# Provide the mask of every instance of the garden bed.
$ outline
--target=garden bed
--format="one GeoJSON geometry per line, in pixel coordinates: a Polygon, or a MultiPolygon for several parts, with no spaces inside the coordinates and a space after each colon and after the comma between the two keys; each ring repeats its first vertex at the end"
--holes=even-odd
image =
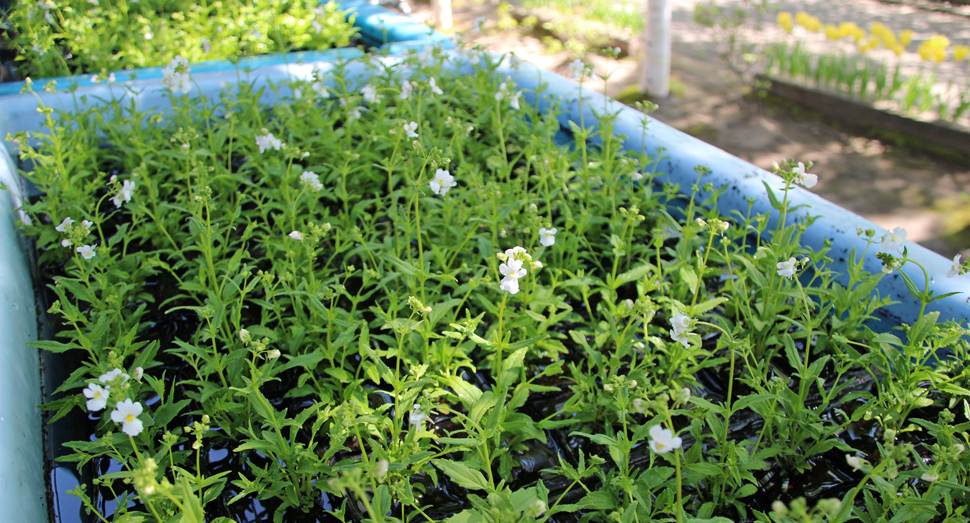
{"type": "MultiPolygon", "coordinates": [[[[114,472],[115,491],[134,492],[119,481],[134,474],[138,494],[132,510],[172,510],[171,498],[189,505],[195,495],[211,516],[240,516],[225,498],[235,495],[249,512],[291,504],[285,519],[316,518],[420,514],[454,520],[572,520],[586,513],[678,518],[681,495],[691,516],[752,519],[781,499],[838,497],[862,504],[861,482],[871,474],[927,494],[934,470],[956,486],[937,490],[958,499],[966,478],[954,460],[914,461],[892,449],[927,451],[928,441],[904,429],[914,418],[933,419],[961,392],[925,364],[943,346],[966,357],[960,329],[932,327],[937,318],[967,320],[961,296],[920,304],[897,271],[879,280],[878,246],[901,254],[874,232],[860,239],[853,227],[869,225],[791,185],[803,175],[786,165],[782,180],[528,64],[514,68],[505,57],[458,52],[401,65],[395,58],[257,67],[236,87],[229,73],[192,74],[213,109],[145,83],[132,112],[110,102],[113,86],[82,87],[80,107],[64,106],[54,94],[39,94],[41,102],[69,110],[69,121],[96,132],[70,133],[71,144],[33,136],[36,179],[48,195],[28,206],[45,273],[58,280],[56,314],[119,314],[117,333],[82,327],[96,343],[82,353],[85,367],[66,382],[62,406],[88,417],[100,438],[73,451],[114,472]],[[122,401],[118,391],[145,404],[141,430],[108,419],[122,401]],[[879,331],[888,331],[894,316],[919,327],[910,341],[869,332],[865,323],[880,318],[879,331]],[[115,391],[100,409],[79,392],[106,383],[115,391]],[[226,496],[194,493],[201,475],[226,496]],[[81,168],[64,170],[55,164],[70,149],[81,168]],[[904,394],[927,389],[899,405],[891,402],[897,385],[904,394]],[[882,309],[872,289],[904,303],[882,309]],[[164,451],[164,419],[174,437],[174,455],[164,451]],[[655,431],[660,425],[682,432],[682,450],[672,436],[655,431]],[[807,474],[812,468],[833,471],[838,482],[807,474]],[[148,476],[145,456],[155,456],[159,469],[148,476]],[[882,475],[890,463],[902,472],[893,479],[882,475]],[[108,108],[104,125],[91,107],[108,108]],[[203,435],[196,459],[193,433],[203,435]],[[159,334],[141,328],[169,324],[159,334]]],[[[928,268],[927,277],[905,265],[922,292],[954,290],[947,261],[907,244],[907,261],[928,268]]],[[[12,97],[6,131],[40,130],[36,101],[12,97]]],[[[86,342],[68,329],[44,347],[58,352],[86,342]]],[[[88,488],[95,501],[111,490],[88,488]]],[[[932,433],[949,450],[955,441],[932,433]]]]}
{"type": "Polygon", "coordinates": [[[940,120],[933,121],[921,120],[876,107],[871,103],[833,91],[815,87],[809,87],[787,80],[763,76],[757,78],[762,85],[767,85],[766,91],[770,94],[805,107],[825,116],[854,127],[883,132],[888,131],[898,133],[912,139],[917,147],[930,149],[935,152],[942,148],[953,150],[966,157],[970,157],[970,130],[960,125],[940,120]]]}

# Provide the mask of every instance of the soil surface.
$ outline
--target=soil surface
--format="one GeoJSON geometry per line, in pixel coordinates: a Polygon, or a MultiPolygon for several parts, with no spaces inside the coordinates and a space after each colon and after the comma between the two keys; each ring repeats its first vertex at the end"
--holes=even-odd
{"type": "MultiPolygon", "coordinates": [[[[813,192],[886,228],[905,227],[909,239],[950,258],[958,252],[970,253],[970,161],[925,152],[902,145],[892,136],[878,138],[869,131],[850,129],[782,100],[766,100],[752,94],[752,88],[719,57],[715,34],[693,22],[694,0],[673,0],[673,44],[671,96],[655,101],[661,107],[651,115],[662,122],[701,139],[769,171],[773,162],[787,158],[816,164],[812,170],[820,179],[813,192]]],[[[957,44],[970,39],[970,21],[964,14],[924,10],[913,6],[872,0],[845,0],[835,3],[815,1],[780,4],[779,9],[804,10],[828,22],[854,21],[863,28],[878,20],[897,30],[909,27],[916,31],[915,41],[940,31],[957,44]]],[[[485,45],[495,52],[515,52],[520,58],[568,77],[568,65],[576,56],[565,51],[550,54],[540,38],[549,34],[540,30],[500,29],[496,1],[453,0],[454,32],[460,32],[466,40],[485,45]],[[482,32],[472,32],[472,21],[484,17],[487,21],[482,32]]],[[[584,83],[629,103],[638,98],[636,50],[639,42],[633,41],[630,51],[616,60],[593,54],[587,56],[599,73],[612,72],[607,84],[599,80],[584,83]]],[[[427,3],[412,4],[413,18],[430,23],[432,15],[427,3]]],[[[747,29],[746,38],[759,38],[754,27],[747,29]]],[[[773,25],[774,13],[763,17],[773,25]]]]}

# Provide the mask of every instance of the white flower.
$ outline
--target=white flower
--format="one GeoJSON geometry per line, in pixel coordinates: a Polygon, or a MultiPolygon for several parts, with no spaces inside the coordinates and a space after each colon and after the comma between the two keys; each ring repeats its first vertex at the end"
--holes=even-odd
{"type": "Polygon", "coordinates": [[[311,25],[315,31],[316,33],[320,33],[323,28],[323,26],[319,21],[314,19],[315,20],[311,21],[311,25]]]}
{"type": "Polygon", "coordinates": [[[121,208],[122,204],[130,202],[133,196],[136,185],[134,181],[127,180],[123,182],[122,187],[118,194],[112,198],[112,202],[115,204],[116,208],[121,208]]]}
{"type": "Polygon", "coordinates": [[[514,69],[518,69],[521,65],[522,61],[513,51],[510,55],[510,67],[514,69]]]}
{"type": "Polygon", "coordinates": [[[426,413],[422,412],[420,404],[415,404],[412,412],[409,416],[409,423],[412,425],[419,426],[419,427],[423,426],[423,422],[428,416],[426,413]]]}
{"type": "Polygon", "coordinates": [[[94,412],[99,411],[105,408],[109,397],[109,386],[102,387],[98,384],[90,383],[87,388],[83,390],[83,394],[88,400],[86,403],[86,407],[89,412],[94,412]]]}
{"type": "Polygon", "coordinates": [[[419,136],[416,132],[418,125],[416,122],[412,121],[412,122],[403,125],[404,130],[409,138],[416,138],[419,136]]]}
{"type": "Polygon", "coordinates": [[[203,53],[208,53],[211,49],[211,45],[208,39],[204,38],[203,37],[200,41],[203,51],[203,53]]]}
{"type": "Polygon", "coordinates": [[[383,478],[387,473],[389,468],[389,464],[388,460],[382,459],[375,464],[374,475],[379,479],[383,478]]]}
{"type": "Polygon", "coordinates": [[[88,220],[82,220],[81,224],[85,229],[87,233],[90,233],[90,230],[93,224],[94,223],[88,220]]]}
{"type": "Polygon", "coordinates": [[[329,90],[324,83],[318,80],[311,84],[311,88],[316,92],[318,96],[325,99],[330,98],[331,94],[330,94],[329,90]]]}
{"type": "Polygon", "coordinates": [[[37,3],[40,8],[46,10],[53,9],[57,8],[55,7],[57,6],[48,0],[39,0],[37,3]]]}
{"type": "Polygon", "coordinates": [[[570,64],[569,68],[571,73],[571,77],[575,78],[577,77],[581,77],[585,69],[585,65],[582,60],[577,58],[570,64]]]}
{"type": "Polygon", "coordinates": [[[66,217],[61,223],[61,224],[55,227],[56,231],[64,233],[68,232],[68,228],[75,222],[72,218],[66,217]]]}
{"type": "Polygon", "coordinates": [[[84,246],[79,246],[75,249],[77,253],[81,254],[84,259],[90,259],[96,256],[94,247],[90,245],[82,245],[84,246]]]}
{"type": "Polygon", "coordinates": [[[555,228],[549,229],[540,228],[538,232],[540,237],[540,243],[544,246],[548,247],[555,244],[555,234],[559,231],[555,228]]]}
{"type": "Polygon", "coordinates": [[[921,477],[922,480],[927,482],[931,482],[936,481],[939,479],[939,474],[935,472],[931,471],[924,473],[921,477]]]}
{"type": "Polygon", "coordinates": [[[818,177],[814,174],[806,173],[804,163],[799,162],[797,167],[792,168],[792,172],[795,176],[793,181],[808,188],[814,187],[817,183],[818,177]]]}
{"type": "Polygon", "coordinates": [[[269,351],[268,351],[265,356],[267,360],[273,360],[277,359],[281,356],[281,352],[277,349],[273,349],[269,351]]]}
{"type": "Polygon", "coordinates": [[[687,315],[677,312],[671,320],[672,329],[670,331],[670,335],[673,340],[682,344],[685,348],[689,348],[688,334],[693,320],[687,315]]]}
{"type": "Polygon", "coordinates": [[[788,261],[778,262],[776,265],[777,269],[777,274],[786,278],[789,278],[793,277],[796,271],[797,260],[792,256],[788,261]]]}
{"type": "Polygon", "coordinates": [[[61,242],[62,247],[70,247],[72,244],[71,240],[67,239],[63,239],[61,242]]]}
{"type": "Polygon", "coordinates": [[[946,277],[953,277],[963,273],[961,261],[962,255],[957,253],[953,259],[952,265],[946,277]]]}
{"type": "Polygon", "coordinates": [[[116,368],[98,377],[99,382],[104,383],[108,383],[113,382],[116,377],[120,376],[123,378],[121,383],[124,383],[130,379],[129,375],[122,372],[120,368],[116,368]]]}
{"type": "Polygon", "coordinates": [[[274,136],[271,132],[264,135],[259,135],[255,137],[255,141],[260,153],[262,153],[266,150],[271,148],[278,151],[283,147],[282,141],[274,136]]]}
{"type": "Polygon", "coordinates": [[[864,464],[862,459],[856,456],[850,454],[846,454],[846,461],[849,466],[853,468],[853,470],[858,471],[862,469],[864,464]]]}
{"type": "Polygon", "coordinates": [[[638,172],[634,172],[629,176],[635,181],[639,181],[643,179],[644,177],[642,173],[638,172]]]}
{"type": "Polygon", "coordinates": [[[181,56],[177,56],[171,60],[170,64],[162,69],[163,78],[161,83],[173,91],[181,90],[183,94],[187,94],[191,88],[188,61],[181,56]]]}
{"type": "Polygon", "coordinates": [[[113,73],[109,73],[107,80],[108,83],[112,83],[116,82],[116,78],[114,73],[112,72],[113,73]]]}
{"type": "MultiPolygon", "coordinates": [[[[358,119],[361,117],[361,109],[358,105],[353,108],[348,110],[348,116],[353,118],[358,119]]],[[[339,101],[341,106],[348,107],[348,102],[346,98],[340,98],[339,101]]]]}
{"type": "Polygon", "coordinates": [[[902,244],[906,242],[907,231],[900,227],[895,227],[891,233],[884,234],[880,247],[880,252],[884,252],[895,251],[902,252],[902,244]]]}
{"type": "Polygon", "coordinates": [[[542,262],[538,260],[534,260],[531,265],[531,268],[534,270],[540,269],[544,267],[543,263],[542,262]]]}
{"type": "Polygon", "coordinates": [[[651,450],[658,454],[663,454],[681,448],[682,444],[682,439],[673,435],[671,430],[664,428],[660,425],[655,425],[649,429],[650,442],[649,443],[651,450]]]}
{"type": "Polygon", "coordinates": [[[526,275],[527,271],[523,267],[523,261],[509,257],[507,264],[504,263],[499,266],[500,273],[504,276],[500,283],[500,289],[508,292],[512,294],[519,292],[519,288],[518,279],[526,275]]]}
{"type": "Polygon", "coordinates": [[[122,431],[129,436],[136,436],[141,433],[143,429],[143,422],[137,418],[143,411],[142,405],[138,402],[132,402],[130,398],[123,401],[116,404],[116,408],[111,414],[112,421],[122,424],[122,431]]]}
{"type": "Polygon", "coordinates": [[[482,31],[483,27],[487,20],[485,17],[477,17],[473,22],[472,28],[474,33],[478,33],[482,31]]]}
{"type": "Polygon", "coordinates": [[[521,95],[521,91],[517,91],[509,94],[509,102],[511,107],[516,110],[520,110],[519,99],[521,95]]]}
{"type": "Polygon", "coordinates": [[[369,103],[375,103],[383,97],[377,93],[377,88],[371,85],[365,85],[361,90],[365,101],[369,103]]]}
{"type": "Polygon", "coordinates": [[[252,339],[252,337],[248,330],[242,327],[239,331],[239,337],[243,343],[249,343],[252,339]]]}
{"type": "Polygon", "coordinates": [[[46,51],[44,48],[37,44],[32,45],[32,50],[40,55],[44,55],[46,51]]]}
{"type": "Polygon", "coordinates": [[[448,170],[437,169],[433,178],[430,182],[430,187],[433,193],[443,196],[449,191],[449,189],[457,185],[453,176],[451,176],[448,170]]]}
{"type": "Polygon", "coordinates": [[[304,239],[303,235],[299,232],[295,230],[288,234],[288,236],[292,239],[297,241],[301,241],[304,239]]]}
{"type": "Polygon", "coordinates": [[[136,367],[133,372],[134,378],[136,380],[140,381],[142,378],[144,373],[144,369],[141,367],[136,367]]]}
{"type": "Polygon", "coordinates": [[[401,88],[401,92],[399,95],[399,99],[405,100],[409,98],[413,90],[413,86],[409,80],[405,79],[402,84],[401,88]]]}
{"type": "Polygon", "coordinates": [[[429,78],[429,86],[433,94],[443,95],[443,91],[437,86],[436,81],[434,77],[429,78]]]}
{"type": "Polygon", "coordinates": [[[311,171],[304,171],[301,175],[300,180],[302,185],[309,188],[315,192],[318,192],[323,189],[323,185],[319,180],[319,176],[311,171]]]}

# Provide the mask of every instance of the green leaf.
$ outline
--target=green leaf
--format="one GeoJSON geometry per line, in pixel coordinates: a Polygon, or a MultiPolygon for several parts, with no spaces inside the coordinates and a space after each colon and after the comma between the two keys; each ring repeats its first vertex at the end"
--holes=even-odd
{"type": "Polygon", "coordinates": [[[635,281],[649,274],[653,271],[654,267],[652,264],[646,264],[634,268],[621,274],[614,280],[612,288],[615,290],[624,284],[635,281]]]}
{"type": "Polygon", "coordinates": [[[454,481],[460,486],[467,489],[478,490],[489,490],[489,486],[485,477],[479,470],[474,470],[463,463],[449,460],[439,459],[435,459],[431,462],[446,474],[450,479],[454,481]]]}

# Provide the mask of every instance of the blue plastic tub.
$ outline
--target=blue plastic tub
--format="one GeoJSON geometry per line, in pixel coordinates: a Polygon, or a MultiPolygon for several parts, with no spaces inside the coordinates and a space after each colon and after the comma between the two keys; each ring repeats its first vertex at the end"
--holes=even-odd
{"type": "MultiPolygon", "coordinates": [[[[6,254],[0,262],[0,334],[0,391],[7,392],[0,406],[0,502],[10,516],[3,521],[38,523],[48,520],[41,437],[39,361],[37,351],[24,345],[37,336],[38,315],[34,305],[28,250],[16,230],[16,200],[22,196],[15,167],[16,145],[8,142],[0,163],[0,178],[12,191],[0,200],[0,241],[6,254]]],[[[713,171],[702,182],[728,187],[717,206],[728,217],[732,210],[747,211],[749,198],[754,199],[754,212],[773,214],[762,182],[780,189],[782,181],[769,173],[664,124],[651,120],[644,134],[641,123],[645,115],[611,101],[556,74],[525,64],[515,70],[505,64],[494,73],[501,77],[510,76],[525,93],[523,102],[547,109],[555,96],[566,109],[561,121],[568,129],[568,120],[580,122],[578,97],[585,98],[583,120],[587,126],[596,126],[594,110],[616,112],[615,132],[628,137],[624,146],[639,152],[644,143],[649,154],[663,148],[659,180],[679,184],[683,191],[689,191],[696,178],[695,166],[704,165],[713,171]]],[[[885,230],[798,187],[788,195],[792,205],[809,205],[795,215],[821,215],[802,237],[805,245],[818,249],[831,242],[832,271],[843,271],[852,248],[862,252],[866,243],[855,234],[858,227],[885,230]]],[[[289,56],[262,57],[246,64],[251,69],[246,72],[219,66],[192,65],[192,76],[198,87],[189,94],[215,95],[240,76],[258,86],[291,78],[309,78],[315,69],[328,70],[338,61],[354,55],[351,51],[337,50],[298,63],[289,56]]],[[[929,269],[933,290],[938,293],[956,291],[965,293],[933,303],[928,309],[941,311],[941,319],[968,320],[969,277],[945,278],[951,262],[915,244],[909,244],[910,255],[929,269]]],[[[39,100],[58,109],[72,110],[62,103],[72,103],[76,97],[63,97],[41,91],[36,95],[12,95],[0,100],[0,135],[40,127],[39,100]]],[[[915,321],[919,308],[898,275],[884,278],[877,291],[900,302],[886,309],[884,328],[915,321]]],[[[131,96],[142,109],[167,106],[169,98],[158,90],[158,81],[145,74],[129,84],[141,91],[131,96]]],[[[386,34],[407,35],[406,29],[394,32],[392,15],[385,18],[371,5],[361,5],[357,24],[383,23],[386,34]]],[[[123,93],[117,85],[82,85],[78,90],[90,104],[123,93]]],[[[351,75],[368,75],[363,64],[355,63],[347,68],[351,75]]],[[[868,271],[880,271],[880,263],[872,256],[865,261],[868,271]]],[[[269,105],[274,102],[272,90],[266,89],[262,100],[269,105]]],[[[376,25],[367,25],[368,34],[378,34],[376,25]]],[[[923,275],[907,269],[917,282],[923,275]]]]}

